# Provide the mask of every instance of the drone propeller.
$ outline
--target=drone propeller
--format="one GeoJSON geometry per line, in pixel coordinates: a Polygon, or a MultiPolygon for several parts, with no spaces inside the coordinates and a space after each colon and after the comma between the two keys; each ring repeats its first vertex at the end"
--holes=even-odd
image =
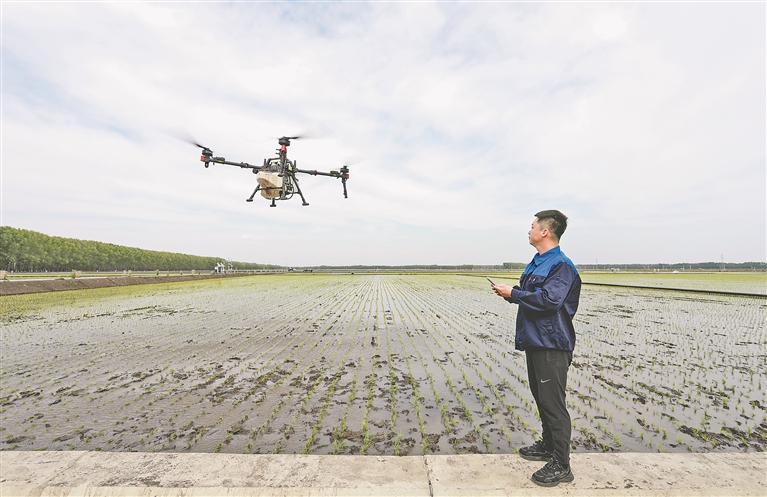
{"type": "Polygon", "coordinates": [[[191,144],[204,150],[210,150],[209,147],[204,146],[200,144],[187,132],[183,130],[172,129],[165,131],[165,135],[166,134],[170,136],[181,141],[191,144]]]}
{"type": "Polygon", "coordinates": [[[305,134],[299,134],[301,135],[291,136],[284,136],[277,138],[278,142],[282,145],[283,144],[289,145],[291,140],[302,139],[312,138],[312,136],[308,136],[305,134]]]}
{"type": "Polygon", "coordinates": [[[202,145],[198,143],[193,139],[191,138],[183,139],[185,138],[179,138],[182,140],[197,147],[202,149],[203,151],[203,156],[211,156],[212,152],[210,148],[202,145]]]}
{"type": "Polygon", "coordinates": [[[365,161],[366,159],[363,157],[358,156],[354,155],[346,155],[343,160],[343,164],[345,167],[348,166],[355,165],[365,161]]]}
{"type": "Polygon", "coordinates": [[[275,139],[280,139],[282,138],[290,140],[297,139],[319,139],[328,138],[328,131],[321,128],[314,127],[312,128],[303,130],[293,136],[284,135],[280,137],[272,137],[275,139]]]}
{"type": "Polygon", "coordinates": [[[200,159],[204,164],[205,168],[209,167],[211,158],[213,154],[211,149],[198,143],[187,133],[179,134],[181,133],[175,133],[170,135],[180,140],[193,145],[197,147],[202,149],[202,155],[200,159]]]}

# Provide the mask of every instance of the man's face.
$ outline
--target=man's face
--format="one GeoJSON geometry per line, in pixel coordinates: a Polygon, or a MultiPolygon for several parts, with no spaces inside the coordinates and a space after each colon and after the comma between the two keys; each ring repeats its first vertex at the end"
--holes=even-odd
{"type": "Polygon", "coordinates": [[[538,219],[535,219],[531,225],[531,229],[528,233],[529,238],[529,242],[532,246],[537,247],[544,238],[544,236],[548,236],[548,229],[539,223],[538,219]]]}

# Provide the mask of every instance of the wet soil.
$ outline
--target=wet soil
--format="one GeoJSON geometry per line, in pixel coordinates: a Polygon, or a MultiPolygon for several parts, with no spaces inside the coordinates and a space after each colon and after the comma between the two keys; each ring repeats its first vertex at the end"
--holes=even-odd
{"type": "Polygon", "coordinates": [[[242,276],[253,276],[242,274],[198,274],[199,275],[150,276],[94,277],[75,279],[70,278],[30,280],[16,280],[0,281],[0,296],[62,291],[102,288],[122,286],[152,284],[227,278],[242,276]]]}
{"type": "MultiPolygon", "coordinates": [[[[0,337],[0,450],[74,450],[401,455],[481,453],[511,453],[540,435],[540,422],[528,387],[524,354],[514,350],[515,309],[472,278],[456,276],[346,276],[291,277],[287,276],[219,280],[192,286],[144,287],[95,300],[72,298],[24,311],[24,300],[5,300],[0,337]]],[[[767,403],[763,386],[767,349],[763,332],[766,306],[762,300],[724,296],[704,297],[626,289],[585,288],[577,320],[578,342],[568,381],[568,406],[574,423],[572,446],[575,451],[762,451],[767,445],[767,403]]]]}

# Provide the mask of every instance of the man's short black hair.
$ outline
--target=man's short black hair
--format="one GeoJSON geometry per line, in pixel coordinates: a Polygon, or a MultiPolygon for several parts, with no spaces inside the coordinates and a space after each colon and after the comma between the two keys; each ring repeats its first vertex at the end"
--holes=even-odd
{"type": "Polygon", "coordinates": [[[535,216],[539,223],[544,224],[549,231],[554,233],[558,241],[562,235],[564,233],[567,227],[567,216],[557,210],[546,210],[536,213],[535,216]]]}

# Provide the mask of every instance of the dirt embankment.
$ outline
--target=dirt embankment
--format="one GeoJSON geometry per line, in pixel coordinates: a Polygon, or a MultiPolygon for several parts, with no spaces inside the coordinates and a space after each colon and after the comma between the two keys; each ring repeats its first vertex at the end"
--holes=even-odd
{"type": "Polygon", "coordinates": [[[133,276],[105,277],[74,279],[26,280],[0,281],[0,296],[35,293],[72,290],[89,289],[133,285],[176,282],[242,276],[248,276],[252,274],[208,274],[204,275],[149,276],[133,276]]]}

